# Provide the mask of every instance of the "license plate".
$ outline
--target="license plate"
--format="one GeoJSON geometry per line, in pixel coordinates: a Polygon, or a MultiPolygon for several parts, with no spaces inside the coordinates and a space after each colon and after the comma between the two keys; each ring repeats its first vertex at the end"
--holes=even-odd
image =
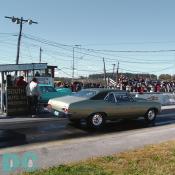
{"type": "Polygon", "coordinates": [[[54,115],[57,116],[59,116],[59,112],[58,111],[54,111],[54,115]]]}

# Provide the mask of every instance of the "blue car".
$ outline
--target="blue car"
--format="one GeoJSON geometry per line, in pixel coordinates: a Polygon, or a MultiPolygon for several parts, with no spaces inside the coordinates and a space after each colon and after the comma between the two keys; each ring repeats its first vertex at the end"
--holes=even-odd
{"type": "Polygon", "coordinates": [[[61,88],[55,89],[53,86],[45,84],[39,84],[39,88],[40,94],[39,99],[39,103],[47,104],[49,100],[49,99],[57,97],[63,97],[61,96],[71,95],[72,93],[72,91],[70,89],[66,88],[61,88]]]}

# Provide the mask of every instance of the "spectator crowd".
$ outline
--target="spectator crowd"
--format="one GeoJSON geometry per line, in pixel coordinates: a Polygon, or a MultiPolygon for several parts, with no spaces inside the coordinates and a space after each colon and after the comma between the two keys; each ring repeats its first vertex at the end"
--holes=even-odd
{"type": "MultiPolygon", "coordinates": [[[[112,84],[108,83],[107,88],[114,88],[131,92],[136,92],[140,93],[149,92],[175,92],[175,82],[171,81],[163,81],[146,79],[142,78],[136,79],[129,79],[126,77],[122,76],[118,78],[118,83],[114,85],[115,84],[112,84]]],[[[57,87],[65,87],[69,88],[74,92],[76,92],[82,89],[91,88],[105,88],[104,82],[101,83],[97,82],[99,83],[90,82],[90,81],[82,83],[81,81],[76,81],[78,82],[71,83],[67,83],[59,82],[54,85],[57,87]]]]}
{"type": "Polygon", "coordinates": [[[120,80],[118,84],[117,85],[117,89],[124,90],[131,92],[136,92],[140,93],[149,92],[174,92],[175,90],[175,82],[163,81],[157,81],[159,80],[154,81],[145,79],[135,80],[137,79],[132,80],[124,79],[125,80],[120,80]]]}

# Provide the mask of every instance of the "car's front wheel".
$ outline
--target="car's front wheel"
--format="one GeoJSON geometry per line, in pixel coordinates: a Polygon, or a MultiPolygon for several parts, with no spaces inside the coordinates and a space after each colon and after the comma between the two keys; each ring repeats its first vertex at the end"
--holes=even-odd
{"type": "Polygon", "coordinates": [[[105,124],[106,119],[105,118],[105,114],[101,113],[95,113],[93,114],[87,119],[87,123],[90,128],[94,128],[97,129],[102,128],[105,124]]]}
{"type": "Polygon", "coordinates": [[[145,115],[145,118],[146,122],[150,123],[154,122],[156,118],[156,114],[157,114],[155,109],[149,109],[145,115]]]}

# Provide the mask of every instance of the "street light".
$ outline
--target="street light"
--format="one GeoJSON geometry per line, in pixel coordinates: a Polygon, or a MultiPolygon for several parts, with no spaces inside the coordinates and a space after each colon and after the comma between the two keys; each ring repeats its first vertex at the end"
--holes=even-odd
{"type": "Polygon", "coordinates": [[[30,19],[25,20],[27,19],[23,19],[23,17],[20,18],[12,16],[12,17],[5,16],[5,18],[11,19],[12,22],[18,24],[20,24],[20,28],[18,37],[17,50],[16,60],[16,64],[19,64],[19,60],[20,46],[22,31],[22,27],[23,23],[28,23],[30,25],[34,23],[34,24],[38,24],[38,22],[33,21],[30,19]]]}

